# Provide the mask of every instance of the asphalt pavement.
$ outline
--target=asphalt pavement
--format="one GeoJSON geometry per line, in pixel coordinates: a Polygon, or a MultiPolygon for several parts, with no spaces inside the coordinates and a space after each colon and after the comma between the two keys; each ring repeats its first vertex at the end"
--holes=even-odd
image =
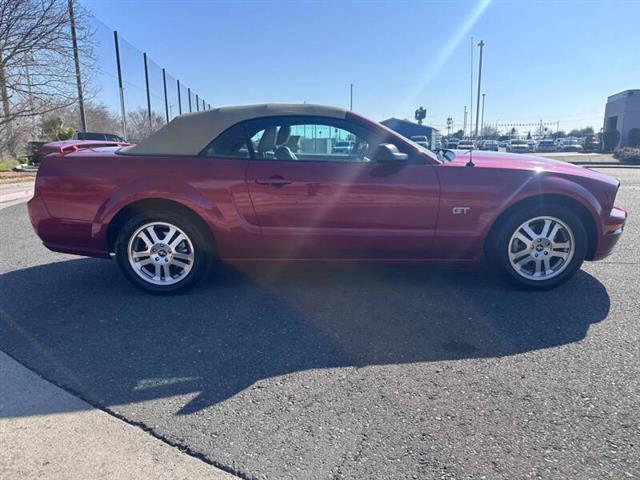
{"type": "Polygon", "coordinates": [[[89,402],[225,470],[246,478],[383,478],[387,479],[530,478],[620,479],[640,477],[640,248],[640,225],[634,213],[640,211],[640,169],[607,169],[603,172],[623,179],[617,203],[632,213],[616,253],[602,262],[587,263],[571,282],[545,293],[514,290],[480,270],[424,267],[297,267],[236,270],[224,267],[203,286],[186,295],[162,298],[143,294],[123,279],[113,262],[51,253],[41,246],[31,228],[23,204],[0,210],[0,349],[44,377],[89,402]]]}

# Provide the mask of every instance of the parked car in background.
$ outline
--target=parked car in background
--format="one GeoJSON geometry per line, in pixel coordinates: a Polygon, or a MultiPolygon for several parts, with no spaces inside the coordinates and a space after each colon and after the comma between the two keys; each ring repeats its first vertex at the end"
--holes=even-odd
{"type": "Polygon", "coordinates": [[[353,146],[354,146],[352,142],[346,141],[336,141],[333,146],[332,148],[332,152],[335,153],[346,154],[344,155],[351,153],[353,146]]]}
{"type": "Polygon", "coordinates": [[[566,142],[566,139],[564,138],[556,138],[554,141],[556,148],[556,150],[561,151],[563,147],[566,142]]]}
{"type": "Polygon", "coordinates": [[[551,139],[543,139],[538,142],[538,144],[537,148],[538,152],[554,152],[556,151],[556,147],[555,142],[551,139]]]}
{"type": "Polygon", "coordinates": [[[530,149],[528,144],[526,140],[518,139],[511,139],[508,144],[506,148],[507,152],[518,153],[529,153],[530,149]]]}
{"type": "Polygon", "coordinates": [[[409,138],[419,145],[425,148],[429,149],[429,142],[427,137],[425,136],[413,136],[409,138]]]}
{"type": "Polygon", "coordinates": [[[455,149],[457,148],[459,143],[460,143],[460,139],[456,138],[457,137],[452,137],[447,140],[446,148],[451,149],[455,149]]]}
{"type": "Polygon", "coordinates": [[[499,147],[503,148],[507,148],[508,144],[509,144],[509,140],[504,140],[499,142],[499,147]]]}
{"type": "Polygon", "coordinates": [[[563,152],[582,152],[583,150],[583,146],[578,143],[578,142],[574,140],[563,144],[562,149],[563,152]]]}
{"type": "MultiPolygon", "coordinates": [[[[289,105],[266,104],[219,108],[181,116],[136,145],[120,148],[111,143],[72,141],[51,143],[39,169],[33,198],[27,203],[31,222],[45,246],[54,251],[116,260],[125,277],[138,287],[153,293],[173,293],[193,286],[220,262],[311,260],[385,262],[394,259],[419,263],[444,261],[475,265],[484,257],[493,270],[515,284],[534,289],[549,288],[565,282],[577,272],[584,260],[602,259],[612,251],[624,228],[627,212],[614,206],[620,181],[604,174],[562,162],[477,151],[471,156],[450,151],[438,156],[376,122],[341,108],[307,104],[289,105]],[[354,147],[348,155],[319,149],[332,139],[315,136],[321,130],[337,138],[354,137],[354,147]],[[290,137],[297,137],[296,152],[289,147],[290,137]]],[[[76,281],[85,281],[80,271],[76,281]]]]}
{"type": "Polygon", "coordinates": [[[42,159],[47,154],[42,151],[42,147],[48,142],[38,141],[29,141],[27,147],[28,151],[27,155],[28,159],[28,163],[34,165],[39,165],[42,159]]]}
{"type": "Polygon", "coordinates": [[[499,149],[499,144],[497,140],[484,140],[480,148],[483,150],[492,151],[498,151],[499,149]]]}
{"type": "Polygon", "coordinates": [[[537,144],[535,140],[531,139],[527,140],[528,147],[530,152],[535,152],[537,148],[537,144]]]}
{"type": "Polygon", "coordinates": [[[458,144],[456,148],[462,150],[472,150],[476,148],[476,147],[473,141],[462,139],[458,144]]]}
{"type": "Polygon", "coordinates": [[[588,135],[585,139],[583,146],[583,151],[586,152],[595,152],[600,151],[600,144],[596,136],[594,135],[588,135]]]}
{"type": "Polygon", "coordinates": [[[127,141],[120,136],[112,133],[83,132],[77,131],[72,136],[72,140],[82,140],[103,141],[125,143],[127,141]]]}

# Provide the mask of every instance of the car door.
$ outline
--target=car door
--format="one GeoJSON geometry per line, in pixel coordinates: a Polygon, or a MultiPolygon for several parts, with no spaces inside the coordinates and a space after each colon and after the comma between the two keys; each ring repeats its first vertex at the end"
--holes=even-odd
{"type": "Polygon", "coordinates": [[[433,165],[419,159],[414,149],[410,161],[390,162],[377,162],[366,155],[380,135],[349,120],[312,117],[281,117],[254,122],[247,127],[254,153],[247,170],[247,183],[250,196],[264,240],[266,255],[291,258],[309,257],[366,258],[374,257],[405,258],[428,257],[433,241],[438,212],[439,186],[433,165]],[[345,148],[345,142],[352,146],[345,148]]]}

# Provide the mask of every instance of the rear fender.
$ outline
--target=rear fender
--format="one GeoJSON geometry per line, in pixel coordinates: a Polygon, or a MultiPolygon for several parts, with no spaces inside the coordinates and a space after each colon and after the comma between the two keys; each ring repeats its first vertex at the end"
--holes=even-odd
{"type": "Polygon", "coordinates": [[[108,226],[117,213],[128,205],[141,200],[150,199],[159,199],[177,202],[192,210],[202,218],[213,231],[217,228],[224,228],[224,219],[222,213],[210,199],[188,184],[176,184],[174,178],[170,183],[166,178],[154,177],[146,177],[126,184],[114,191],[98,210],[92,224],[91,234],[95,241],[106,247],[108,226]]]}

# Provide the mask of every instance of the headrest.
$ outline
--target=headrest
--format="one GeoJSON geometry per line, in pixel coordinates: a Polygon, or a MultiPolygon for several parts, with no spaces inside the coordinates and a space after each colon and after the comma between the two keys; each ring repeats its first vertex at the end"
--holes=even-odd
{"type": "Polygon", "coordinates": [[[260,140],[257,148],[258,152],[262,154],[266,152],[273,151],[275,147],[276,133],[276,127],[274,126],[266,128],[266,129],[262,136],[260,140]]]}
{"type": "Polygon", "coordinates": [[[279,129],[277,136],[276,143],[276,145],[281,145],[286,144],[290,136],[291,131],[291,127],[288,125],[282,125],[279,129]]]}

